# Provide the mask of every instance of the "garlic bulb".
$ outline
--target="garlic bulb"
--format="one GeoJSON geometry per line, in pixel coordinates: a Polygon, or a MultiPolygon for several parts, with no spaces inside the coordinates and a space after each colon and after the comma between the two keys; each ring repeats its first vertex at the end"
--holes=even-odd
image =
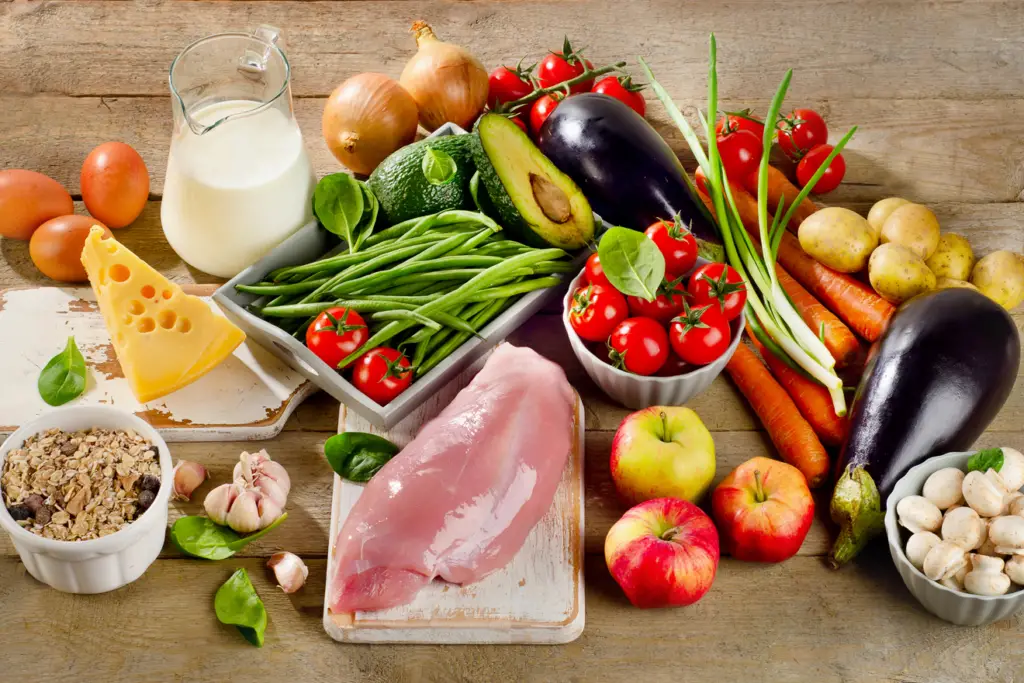
{"type": "Polygon", "coordinates": [[[228,515],[235,501],[244,490],[242,486],[234,483],[230,483],[216,487],[208,493],[204,501],[204,508],[209,518],[218,525],[228,525],[228,515]]]}
{"type": "Polygon", "coordinates": [[[178,500],[189,501],[193,492],[203,483],[207,476],[207,470],[201,465],[192,461],[179,460],[173,471],[173,499],[178,500]]]}
{"type": "Polygon", "coordinates": [[[266,565],[273,571],[278,584],[285,593],[294,593],[302,587],[308,575],[308,568],[297,555],[289,552],[281,552],[273,554],[266,565]]]}
{"type": "Polygon", "coordinates": [[[290,487],[290,479],[283,467],[272,460],[264,450],[256,454],[242,453],[233,473],[235,478],[232,483],[219,486],[207,495],[204,506],[208,515],[215,523],[227,526],[239,533],[251,533],[269,526],[283,514],[290,487]]]}
{"type": "Polygon", "coordinates": [[[243,452],[240,457],[240,462],[235,465],[233,475],[236,482],[241,481],[245,486],[258,489],[266,496],[273,500],[279,507],[284,508],[290,489],[290,479],[286,471],[279,463],[272,461],[264,449],[254,454],[243,452]]]}

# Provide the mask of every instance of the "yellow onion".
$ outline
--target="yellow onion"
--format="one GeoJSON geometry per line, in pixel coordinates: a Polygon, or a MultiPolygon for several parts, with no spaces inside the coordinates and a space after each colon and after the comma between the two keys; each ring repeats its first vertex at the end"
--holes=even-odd
{"type": "Polygon", "coordinates": [[[385,75],[377,73],[363,73],[350,78],[336,88],[329,97],[323,112],[322,131],[329,149],[340,162],[355,173],[370,174],[384,158],[414,139],[417,129],[417,106],[410,94],[398,83],[385,75]]]}
{"type": "Polygon", "coordinates": [[[416,37],[418,51],[407,63],[400,78],[401,85],[411,94],[419,109],[419,120],[423,127],[432,132],[446,122],[452,122],[467,129],[483,110],[488,94],[488,75],[481,62],[465,49],[459,46],[439,40],[429,25],[421,20],[412,25],[412,30],[416,37]]]}

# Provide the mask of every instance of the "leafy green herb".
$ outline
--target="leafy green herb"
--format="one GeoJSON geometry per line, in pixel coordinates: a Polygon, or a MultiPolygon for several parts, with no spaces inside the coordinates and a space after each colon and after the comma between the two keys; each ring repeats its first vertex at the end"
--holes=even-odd
{"type": "Polygon", "coordinates": [[[1004,463],[1004,455],[1001,448],[992,448],[979,451],[970,457],[968,461],[967,468],[967,472],[976,471],[986,472],[989,469],[1000,471],[1004,463]]]}
{"type": "Polygon", "coordinates": [[[349,253],[355,253],[356,247],[357,229],[364,213],[364,194],[360,183],[353,177],[345,173],[337,173],[324,176],[318,183],[314,191],[313,203],[316,216],[325,229],[345,240],[349,247],[349,253]]]}
{"type": "Polygon", "coordinates": [[[324,445],[325,455],[332,469],[340,476],[351,481],[362,483],[367,482],[400,450],[398,446],[384,438],[370,433],[354,432],[344,432],[329,438],[324,445]]]}
{"type": "Polygon", "coordinates": [[[215,612],[218,620],[227,625],[234,625],[249,642],[258,647],[262,647],[267,623],[267,612],[253,585],[245,569],[239,568],[231,576],[216,592],[214,602],[215,612]]]}
{"type": "Polygon", "coordinates": [[[37,384],[39,393],[45,402],[52,406],[60,406],[72,400],[82,394],[86,390],[87,379],[85,361],[75,343],[74,336],[68,338],[64,350],[49,360],[40,375],[37,384]]]}
{"type": "Polygon", "coordinates": [[[476,170],[470,180],[469,187],[470,194],[477,211],[484,212],[483,207],[479,196],[480,186],[480,171],[476,170]]]}
{"type": "Polygon", "coordinates": [[[230,557],[250,543],[267,534],[285,521],[288,515],[285,513],[267,527],[251,534],[242,537],[230,528],[218,525],[205,516],[187,516],[178,519],[171,528],[170,537],[174,545],[185,554],[204,559],[221,560],[230,557]]]}
{"type": "Polygon", "coordinates": [[[657,289],[664,278],[665,270],[665,260],[657,246],[643,233],[620,227],[612,227],[604,234],[599,243],[598,250],[601,265],[608,279],[614,287],[624,294],[643,298],[648,301],[655,300],[657,289]]]}
{"type": "Polygon", "coordinates": [[[356,230],[357,234],[354,251],[358,251],[361,247],[363,243],[374,231],[379,211],[380,203],[367,184],[360,182],[359,186],[362,192],[364,201],[364,208],[363,213],[356,230]]]}
{"type": "Polygon", "coordinates": [[[442,150],[428,147],[421,162],[422,172],[429,183],[433,185],[442,185],[452,181],[455,176],[457,169],[456,163],[450,155],[442,150]]]}

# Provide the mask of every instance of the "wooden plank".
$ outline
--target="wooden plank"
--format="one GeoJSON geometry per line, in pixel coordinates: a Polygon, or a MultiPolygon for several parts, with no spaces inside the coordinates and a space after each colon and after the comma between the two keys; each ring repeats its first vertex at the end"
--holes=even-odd
{"type": "Polygon", "coordinates": [[[796,558],[780,565],[766,566],[723,560],[711,591],[697,605],[679,609],[638,610],[629,606],[598,555],[587,558],[587,627],[580,639],[566,646],[457,647],[336,645],[330,642],[319,626],[325,577],[325,560],[311,560],[308,584],[297,594],[285,595],[273,585],[260,559],[235,559],[219,562],[158,560],[139,581],[110,595],[69,597],[36,583],[17,562],[0,558],[0,632],[4,633],[4,674],[11,680],[77,679],[124,683],[145,680],[257,681],[276,670],[295,680],[361,680],[396,683],[495,681],[549,682],[553,680],[668,683],[683,680],[814,681],[818,683],[955,683],[966,680],[1015,681],[1024,665],[1024,650],[1020,645],[1024,614],[984,629],[958,628],[932,617],[916,603],[893,569],[885,547],[837,573],[830,571],[816,558],[796,558]],[[238,567],[245,567],[266,607],[269,619],[264,649],[256,651],[232,628],[216,621],[211,605],[216,588],[238,567]]]}

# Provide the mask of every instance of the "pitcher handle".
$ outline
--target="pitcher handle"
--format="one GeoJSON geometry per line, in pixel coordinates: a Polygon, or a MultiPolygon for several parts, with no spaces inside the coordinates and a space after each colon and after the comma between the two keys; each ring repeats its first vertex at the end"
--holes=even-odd
{"type": "Polygon", "coordinates": [[[247,49],[239,59],[239,70],[247,75],[259,77],[266,71],[268,62],[274,47],[283,48],[280,29],[271,25],[264,24],[257,27],[252,33],[253,37],[265,43],[263,50],[247,49]]]}

